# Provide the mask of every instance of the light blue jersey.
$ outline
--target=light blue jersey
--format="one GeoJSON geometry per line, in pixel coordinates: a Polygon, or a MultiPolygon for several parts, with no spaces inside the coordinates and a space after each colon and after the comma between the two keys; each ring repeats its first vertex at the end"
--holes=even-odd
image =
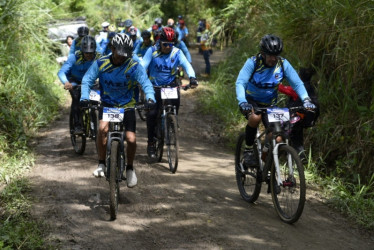
{"type": "Polygon", "coordinates": [[[186,57],[189,63],[192,63],[192,59],[188,49],[186,45],[183,41],[178,41],[175,45],[175,47],[179,48],[181,51],[182,49],[182,51],[186,57]]]}
{"type": "Polygon", "coordinates": [[[63,65],[59,71],[58,76],[61,82],[64,84],[67,82],[73,83],[71,84],[75,85],[80,84],[84,75],[89,68],[93,63],[93,62],[101,56],[100,53],[96,52],[95,60],[89,61],[84,60],[83,53],[82,55],[81,51],[78,51],[74,54],[69,55],[67,60],[63,65]]]}
{"type": "Polygon", "coordinates": [[[256,68],[256,56],[253,56],[246,61],[237,78],[236,83],[236,95],[239,104],[245,102],[247,102],[246,97],[248,97],[262,105],[269,105],[276,104],[278,93],[278,86],[284,78],[289,82],[291,86],[303,101],[308,95],[303,83],[295,70],[289,62],[285,59],[281,58],[282,62],[279,60],[275,66],[270,68],[265,66],[261,57],[257,60],[259,64],[256,68]],[[255,68],[256,69],[251,80],[250,79],[255,68]],[[283,71],[282,69],[282,65],[283,63],[283,71]]]}
{"type": "Polygon", "coordinates": [[[175,47],[174,46],[169,54],[162,54],[157,48],[157,46],[153,46],[148,49],[141,63],[145,69],[149,71],[149,77],[153,85],[158,86],[165,85],[169,85],[175,81],[177,72],[177,67],[181,65],[189,77],[195,77],[195,73],[192,67],[181,50],[175,47]]]}
{"type": "Polygon", "coordinates": [[[93,63],[83,78],[81,92],[81,100],[89,100],[89,96],[90,90],[94,84],[96,79],[99,78],[100,92],[101,100],[105,105],[109,105],[115,107],[134,107],[136,102],[135,100],[134,91],[137,87],[138,83],[140,83],[148,99],[150,98],[155,101],[154,92],[151,82],[150,82],[144,69],[137,61],[131,58],[127,60],[124,64],[117,66],[114,65],[111,60],[111,54],[100,58],[93,63]]]}

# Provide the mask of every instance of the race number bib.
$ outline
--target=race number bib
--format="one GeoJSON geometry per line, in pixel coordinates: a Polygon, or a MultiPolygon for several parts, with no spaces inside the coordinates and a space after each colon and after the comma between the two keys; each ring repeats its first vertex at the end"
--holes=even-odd
{"type": "Polygon", "coordinates": [[[161,98],[164,99],[178,99],[178,94],[177,87],[173,88],[162,88],[161,91],[161,98]]]}
{"type": "Polygon", "coordinates": [[[285,122],[290,120],[290,118],[289,109],[287,108],[269,108],[271,109],[267,109],[267,114],[269,122],[285,122]]]}
{"type": "Polygon", "coordinates": [[[102,100],[100,98],[100,90],[92,90],[91,89],[90,94],[89,96],[90,100],[94,101],[98,101],[102,100]]]}
{"type": "Polygon", "coordinates": [[[124,109],[122,108],[112,108],[104,107],[103,110],[103,121],[116,122],[122,122],[124,117],[124,109]]]}

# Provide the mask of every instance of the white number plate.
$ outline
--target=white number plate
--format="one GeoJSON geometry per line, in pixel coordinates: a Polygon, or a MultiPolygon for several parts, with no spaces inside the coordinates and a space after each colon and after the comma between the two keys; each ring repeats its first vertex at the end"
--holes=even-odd
{"type": "Polygon", "coordinates": [[[102,100],[100,98],[100,90],[91,90],[90,93],[90,97],[89,95],[90,100],[94,101],[98,101],[102,100]]]}
{"type": "Polygon", "coordinates": [[[103,121],[116,122],[122,122],[124,117],[124,109],[122,108],[112,108],[104,107],[103,110],[103,121]]]}
{"type": "Polygon", "coordinates": [[[267,113],[269,122],[281,122],[281,121],[285,122],[290,120],[289,108],[271,108],[271,109],[267,109],[267,113]]]}
{"type": "Polygon", "coordinates": [[[173,88],[162,88],[161,91],[161,98],[164,99],[178,99],[178,94],[177,87],[173,88]]]}

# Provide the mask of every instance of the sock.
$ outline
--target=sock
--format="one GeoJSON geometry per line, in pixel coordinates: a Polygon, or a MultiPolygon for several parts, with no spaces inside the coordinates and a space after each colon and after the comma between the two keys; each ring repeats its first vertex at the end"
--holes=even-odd
{"type": "Polygon", "coordinates": [[[99,160],[99,164],[104,164],[105,166],[105,160],[99,160]]]}

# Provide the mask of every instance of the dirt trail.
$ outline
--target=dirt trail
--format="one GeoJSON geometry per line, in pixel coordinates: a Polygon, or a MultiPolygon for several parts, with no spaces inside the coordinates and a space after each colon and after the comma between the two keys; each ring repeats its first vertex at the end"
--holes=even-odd
{"type": "MultiPolygon", "coordinates": [[[[36,142],[37,162],[30,175],[35,201],[33,208],[33,214],[48,225],[47,240],[60,249],[295,249],[373,249],[374,237],[358,229],[348,221],[329,209],[318,200],[319,194],[308,189],[308,197],[302,217],[294,226],[282,223],[277,216],[272,203],[270,194],[263,192],[255,204],[249,204],[241,199],[235,182],[233,153],[210,140],[209,136],[214,134],[212,119],[199,113],[194,95],[200,89],[183,92],[180,116],[180,146],[181,158],[177,173],[172,175],[168,170],[167,162],[149,164],[146,154],[146,135],[145,122],[137,120],[137,141],[138,145],[135,166],[139,184],[133,189],[127,188],[124,183],[121,187],[119,213],[117,220],[110,222],[108,211],[108,183],[103,179],[93,178],[92,173],[98,163],[93,141],[88,141],[85,154],[81,156],[74,154],[68,133],[68,109],[64,110],[63,116],[42,133],[36,142]]],[[[202,56],[197,54],[197,48],[191,52],[197,72],[202,72],[204,66],[202,56]]],[[[212,56],[212,62],[217,61],[223,53],[215,52],[212,56]]]]}

